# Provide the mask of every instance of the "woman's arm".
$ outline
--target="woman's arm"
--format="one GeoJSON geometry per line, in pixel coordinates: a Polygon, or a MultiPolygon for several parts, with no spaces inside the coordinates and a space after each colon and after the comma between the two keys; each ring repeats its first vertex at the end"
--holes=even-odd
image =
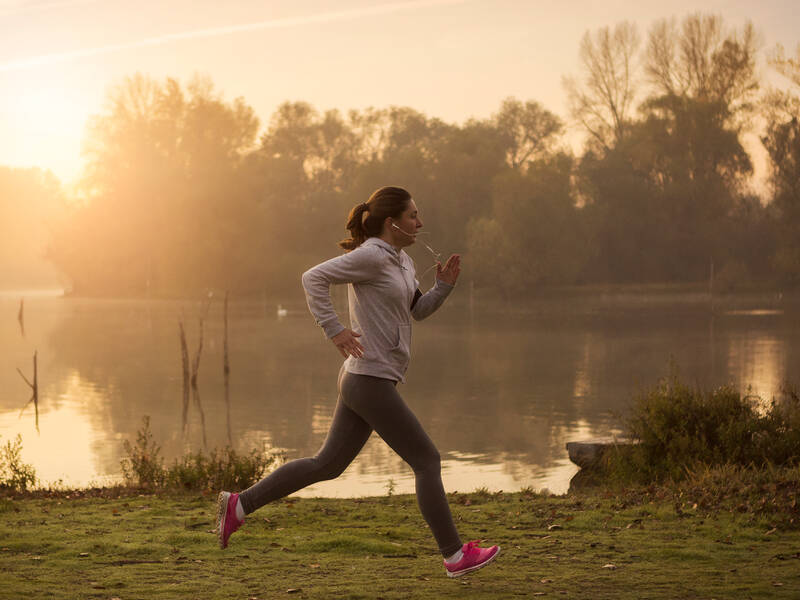
{"type": "Polygon", "coordinates": [[[416,320],[421,320],[429,316],[441,306],[454,287],[460,272],[460,255],[452,255],[447,261],[443,268],[441,263],[437,263],[437,267],[436,280],[434,286],[424,294],[420,294],[418,289],[411,307],[411,311],[412,317],[416,320]]]}
{"type": "Polygon", "coordinates": [[[380,271],[381,256],[380,250],[374,247],[360,247],[352,251],[324,262],[303,273],[302,280],[308,306],[317,324],[322,327],[327,337],[332,339],[346,329],[339,320],[330,297],[330,284],[355,283],[368,280],[375,277],[380,271]]]}

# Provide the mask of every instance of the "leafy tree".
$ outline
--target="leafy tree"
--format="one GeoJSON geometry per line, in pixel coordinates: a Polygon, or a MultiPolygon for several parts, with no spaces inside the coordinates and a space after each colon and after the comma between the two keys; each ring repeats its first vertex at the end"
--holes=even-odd
{"type": "Polygon", "coordinates": [[[0,221],[3,225],[3,234],[0,238],[0,286],[34,286],[52,280],[53,273],[44,260],[49,239],[49,227],[64,208],[64,193],[58,180],[52,173],[38,169],[28,169],[0,167],[0,221]]]}
{"type": "MultiPolygon", "coordinates": [[[[417,201],[430,236],[423,240],[440,253],[463,252],[473,280],[511,297],[547,285],[590,282],[687,281],[705,279],[710,261],[734,283],[765,271],[769,256],[788,282],[800,277],[800,251],[791,233],[797,229],[797,108],[800,104],[795,92],[772,93],[759,107],[769,123],[763,140],[773,162],[774,203],[765,208],[746,188],[753,167],[740,139],[754,113],[759,81],[755,71],[756,37],[750,24],[738,30],[726,30],[720,18],[692,14],[681,22],[659,21],[651,30],[642,56],[636,27],[626,22],[583,36],[580,79],[566,81],[573,115],[590,134],[586,150],[578,160],[561,148],[562,120],[536,102],[507,98],[490,118],[450,124],[407,107],[322,112],[305,102],[285,102],[275,111],[257,142],[258,120],[242,99],[225,102],[200,78],[183,87],[174,80],[159,82],[137,74],[111,93],[108,109],[91,122],[85,151],[89,162],[77,201],[55,229],[51,255],[83,293],[192,293],[219,286],[239,292],[299,293],[298,274],[336,251],[348,211],[381,185],[407,187],[417,201]],[[641,64],[649,87],[642,86],[641,64]]],[[[797,60],[776,55],[773,65],[798,85],[797,60]]],[[[423,271],[432,260],[420,243],[410,251],[423,271]]]]}
{"type": "Polygon", "coordinates": [[[467,235],[470,250],[468,258],[474,269],[474,276],[480,284],[492,287],[507,297],[522,293],[529,293],[544,285],[571,283],[576,277],[585,248],[585,240],[576,226],[577,222],[575,203],[571,191],[572,156],[562,153],[556,153],[533,162],[525,173],[509,169],[496,177],[493,182],[491,216],[475,218],[468,224],[467,235]]]}
{"type": "Polygon", "coordinates": [[[248,219],[251,206],[239,189],[238,172],[254,139],[258,123],[251,109],[240,99],[228,105],[215,95],[210,83],[196,79],[184,92],[174,79],[161,84],[140,74],[129,78],[110,94],[108,111],[90,121],[85,149],[88,165],[81,186],[84,201],[76,205],[56,230],[50,256],[73,280],[76,290],[86,293],[144,293],[152,286],[162,291],[211,288],[231,285],[229,264],[246,259],[250,251],[237,245],[237,219],[248,219]]]}
{"type": "Polygon", "coordinates": [[[591,282],[614,282],[655,281],[663,279],[664,273],[660,260],[665,254],[663,245],[658,238],[659,229],[655,210],[659,206],[657,188],[646,175],[650,162],[655,154],[652,141],[644,132],[641,124],[637,124],[623,140],[612,149],[605,152],[586,152],[581,159],[577,171],[579,190],[583,205],[580,216],[587,233],[587,251],[581,279],[591,282]]]}
{"type": "Polygon", "coordinates": [[[721,18],[690,14],[678,29],[674,21],[660,21],[651,29],[644,57],[645,71],[652,90],[640,106],[640,119],[627,121],[624,136],[615,138],[615,145],[590,146],[580,163],[579,184],[586,207],[583,214],[593,240],[593,256],[587,264],[586,278],[613,281],[695,280],[706,278],[710,261],[719,266],[731,260],[730,242],[736,228],[745,226],[734,219],[753,212],[741,211],[743,190],[753,167],[740,139],[758,82],[754,71],[756,44],[752,26],[748,24],[740,31],[724,32],[721,18]]]}
{"type": "Polygon", "coordinates": [[[772,203],[775,211],[778,244],[773,260],[778,276],[783,283],[794,285],[800,284],[800,242],[797,235],[800,230],[800,123],[800,45],[794,58],[785,56],[783,48],[779,47],[770,59],[770,64],[787,79],[789,86],[784,90],[771,89],[763,103],[767,120],[766,132],[762,140],[771,160],[771,171],[770,180],[773,191],[772,203]]]}
{"type": "Polygon", "coordinates": [[[663,155],[677,160],[670,179],[674,181],[683,173],[692,183],[696,197],[708,197],[719,184],[732,192],[752,170],[749,158],[739,142],[745,117],[753,108],[752,100],[759,87],[755,71],[756,35],[749,21],[740,31],[725,32],[721,17],[693,14],[684,19],[679,30],[674,20],[657,22],[650,32],[646,53],[645,68],[654,91],[644,104],[646,116],[656,129],[659,143],[665,144],[663,155]]]}
{"type": "Polygon", "coordinates": [[[536,102],[530,101],[524,103],[513,98],[507,98],[503,102],[499,111],[493,116],[493,121],[507,148],[507,163],[514,169],[524,168],[530,162],[550,150],[554,140],[558,138],[563,132],[563,125],[559,118],[536,102]]]}
{"type": "Polygon", "coordinates": [[[592,239],[593,257],[587,265],[587,279],[602,281],[692,281],[707,278],[711,260],[720,268],[731,254],[732,217],[740,203],[742,185],[752,166],[736,132],[726,128],[717,117],[718,113],[705,103],[686,98],[669,98],[673,103],[663,110],[655,110],[644,120],[632,125],[627,138],[612,150],[599,154],[588,152],[582,159],[578,175],[585,204],[584,214],[592,239]]]}

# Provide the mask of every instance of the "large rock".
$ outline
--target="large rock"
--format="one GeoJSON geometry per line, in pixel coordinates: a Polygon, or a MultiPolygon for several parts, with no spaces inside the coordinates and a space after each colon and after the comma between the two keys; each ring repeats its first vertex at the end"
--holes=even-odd
{"type": "Polygon", "coordinates": [[[570,460],[581,468],[585,468],[597,462],[608,448],[616,446],[626,446],[634,444],[634,441],[626,438],[606,437],[587,440],[566,442],[566,447],[570,460]]]}

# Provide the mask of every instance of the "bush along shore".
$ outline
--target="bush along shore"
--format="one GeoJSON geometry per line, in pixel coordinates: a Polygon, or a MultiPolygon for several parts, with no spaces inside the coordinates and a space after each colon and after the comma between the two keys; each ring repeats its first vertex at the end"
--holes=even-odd
{"type": "Polygon", "coordinates": [[[218,548],[214,529],[216,490],[245,487],[281,459],[263,452],[237,453],[229,449],[192,455],[164,466],[146,421],[122,464],[127,484],[118,487],[76,490],[36,488],[34,470],[20,462],[18,441],[0,446],[0,568],[4,574],[0,598],[271,598],[288,596],[312,598],[457,598],[467,594],[478,598],[547,597],[602,598],[795,598],[800,596],[800,469],[797,443],[799,400],[791,389],[768,406],[725,387],[708,393],[690,389],[673,377],[636,398],[627,425],[639,445],[609,451],[584,475],[589,483],[561,497],[527,490],[512,493],[479,491],[449,494],[453,514],[464,537],[502,545],[501,557],[485,569],[455,581],[445,577],[434,542],[411,495],[353,499],[283,499],[252,514],[224,552],[218,548]]]}
{"type": "Polygon", "coordinates": [[[709,391],[691,388],[674,373],[652,389],[643,392],[636,397],[625,423],[626,437],[634,443],[612,446],[581,473],[581,484],[611,483],[647,485],[651,483],[695,479],[710,468],[724,469],[735,467],[770,474],[782,469],[791,469],[800,465],[800,395],[795,387],[787,384],[780,396],[767,402],[758,397],[741,393],[728,385],[709,391]]]}

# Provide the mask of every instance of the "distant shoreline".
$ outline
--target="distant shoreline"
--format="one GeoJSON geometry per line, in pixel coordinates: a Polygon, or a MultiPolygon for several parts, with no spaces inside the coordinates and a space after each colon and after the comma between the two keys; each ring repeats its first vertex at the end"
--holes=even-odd
{"type": "MultiPolygon", "coordinates": [[[[561,298],[589,299],[594,297],[605,300],[620,300],[628,297],[657,296],[691,302],[725,301],[735,299],[749,299],[772,303],[800,301],[800,289],[783,289],[778,286],[763,284],[744,285],[728,290],[709,290],[708,282],[690,282],[686,283],[627,283],[544,286],[530,290],[526,293],[502,298],[504,302],[510,303],[561,298]]],[[[60,288],[35,288],[31,289],[0,289],[0,299],[4,298],[53,297],[118,300],[195,300],[211,296],[215,299],[224,298],[225,290],[204,290],[193,293],[157,292],[146,294],[122,294],[88,293],[60,288]]],[[[229,291],[229,298],[269,301],[288,301],[294,296],[302,300],[303,294],[298,282],[297,289],[272,290],[268,293],[264,291],[229,291]]],[[[491,288],[476,288],[474,294],[479,300],[497,300],[500,296],[491,288]]],[[[452,300],[465,299],[469,296],[469,280],[458,284],[459,292],[453,296],[452,300]]],[[[427,286],[424,281],[420,287],[427,286]]]]}

